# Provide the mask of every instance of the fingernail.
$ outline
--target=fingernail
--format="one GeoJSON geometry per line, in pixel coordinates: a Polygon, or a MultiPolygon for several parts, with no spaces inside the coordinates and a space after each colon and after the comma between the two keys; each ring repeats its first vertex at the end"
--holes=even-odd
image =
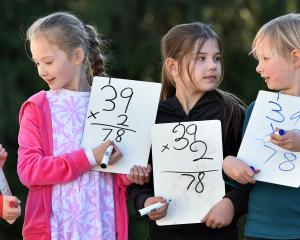
{"type": "Polygon", "coordinates": [[[9,207],[12,208],[16,207],[16,205],[15,201],[9,201],[9,207]]]}

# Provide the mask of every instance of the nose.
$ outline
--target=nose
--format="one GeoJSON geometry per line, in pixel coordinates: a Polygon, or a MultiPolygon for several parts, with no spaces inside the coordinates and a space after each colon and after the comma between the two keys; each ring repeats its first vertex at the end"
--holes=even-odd
{"type": "Polygon", "coordinates": [[[38,66],[38,72],[39,76],[43,78],[43,77],[47,76],[47,72],[45,68],[41,66],[38,66]]]}
{"type": "Polygon", "coordinates": [[[259,61],[256,67],[256,72],[261,73],[262,71],[261,65],[259,61]]]}
{"type": "Polygon", "coordinates": [[[209,60],[208,67],[208,69],[211,70],[215,70],[217,68],[217,64],[214,60],[213,58],[210,62],[209,60]]]}

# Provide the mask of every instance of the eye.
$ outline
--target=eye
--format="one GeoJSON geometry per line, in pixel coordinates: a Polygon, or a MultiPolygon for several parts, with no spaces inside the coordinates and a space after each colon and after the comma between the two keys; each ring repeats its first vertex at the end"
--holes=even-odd
{"type": "Polygon", "coordinates": [[[205,56],[200,56],[202,55],[198,56],[197,55],[196,60],[204,61],[205,60],[205,56]]]}
{"type": "Polygon", "coordinates": [[[263,60],[266,61],[270,59],[269,57],[263,57],[263,60]]]}
{"type": "Polygon", "coordinates": [[[221,56],[215,56],[214,60],[218,62],[222,61],[221,60],[221,56]]]}
{"type": "Polygon", "coordinates": [[[54,62],[52,61],[46,61],[45,64],[48,65],[52,64],[54,62]]]}

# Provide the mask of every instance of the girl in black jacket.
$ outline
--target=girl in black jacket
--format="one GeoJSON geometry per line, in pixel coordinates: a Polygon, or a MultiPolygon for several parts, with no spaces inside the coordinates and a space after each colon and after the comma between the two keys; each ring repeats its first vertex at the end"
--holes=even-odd
{"type": "MultiPolygon", "coordinates": [[[[162,74],[162,93],[156,123],[164,123],[220,119],[222,124],[223,146],[223,156],[237,154],[241,139],[241,130],[244,114],[244,108],[238,99],[232,95],[217,89],[223,78],[223,54],[221,41],[217,34],[207,25],[195,21],[195,23],[178,25],[174,27],[162,38],[161,49],[163,61],[162,74]]],[[[159,209],[148,214],[150,219],[149,238],[153,240],[179,239],[190,240],[233,240],[238,239],[236,226],[238,218],[246,211],[247,207],[248,194],[232,188],[226,185],[226,196],[216,204],[198,224],[190,224],[166,226],[157,226],[155,221],[167,215],[168,203],[159,209]]],[[[136,210],[146,207],[154,203],[167,201],[161,197],[154,197],[153,188],[153,178],[149,183],[143,186],[134,185],[129,190],[129,195],[133,196],[136,210]]]]}

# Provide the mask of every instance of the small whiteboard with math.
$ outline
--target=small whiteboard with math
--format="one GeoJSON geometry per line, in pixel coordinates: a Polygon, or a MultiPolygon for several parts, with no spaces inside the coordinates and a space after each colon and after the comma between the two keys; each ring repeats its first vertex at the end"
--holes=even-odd
{"type": "Polygon", "coordinates": [[[237,157],[257,169],[261,169],[259,173],[255,175],[255,179],[261,181],[294,187],[299,187],[300,183],[300,167],[299,163],[300,157],[300,153],[286,150],[275,145],[266,139],[278,128],[286,130],[290,130],[300,132],[300,97],[265,91],[259,91],[243,140],[237,157]]]}
{"type": "Polygon", "coordinates": [[[151,143],[151,126],[155,123],[161,88],[161,83],[156,83],[121,79],[104,77],[94,77],[85,124],[82,142],[82,147],[96,147],[106,140],[112,140],[121,150],[123,157],[115,163],[103,169],[98,166],[93,169],[99,171],[129,174],[130,168],[134,165],[146,166],[148,161],[151,143]]]}
{"type": "Polygon", "coordinates": [[[223,162],[221,124],[219,120],[210,120],[208,121],[180,122],[175,123],[155,124],[152,128],[152,147],[153,163],[154,185],[155,196],[161,196],[167,199],[171,199],[168,209],[167,215],[163,218],[157,221],[157,225],[172,225],[179,224],[200,223],[201,219],[205,216],[212,206],[222,199],[225,193],[224,184],[222,177],[222,160],[223,162]]]}

